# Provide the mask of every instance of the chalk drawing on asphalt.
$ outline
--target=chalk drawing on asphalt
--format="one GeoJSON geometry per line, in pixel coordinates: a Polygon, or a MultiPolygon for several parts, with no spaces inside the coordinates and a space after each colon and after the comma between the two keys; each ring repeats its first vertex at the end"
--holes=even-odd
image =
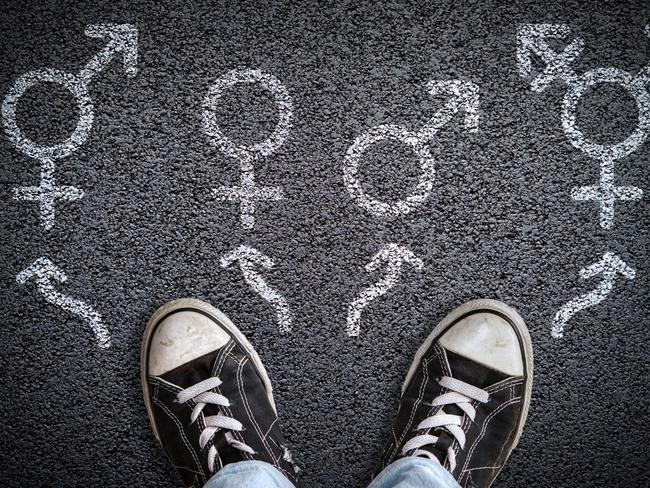
{"type": "Polygon", "coordinates": [[[628,265],[620,258],[611,252],[606,252],[599,262],[580,270],[579,275],[580,279],[586,280],[602,274],[602,280],[598,285],[595,290],[577,297],[573,299],[560,308],[553,320],[551,333],[554,338],[563,338],[566,323],[576,314],[580,311],[598,304],[606,299],[613,289],[617,279],[621,276],[631,280],[635,278],[636,274],[635,270],[628,265]]]}
{"type": "Polygon", "coordinates": [[[367,272],[374,272],[385,266],[385,274],[378,282],[363,290],[358,297],[353,300],[348,309],[347,322],[347,332],[349,336],[356,336],[360,335],[361,317],[362,311],[368,306],[370,302],[380,297],[396,286],[402,274],[402,269],[404,264],[408,264],[420,271],[424,268],[424,264],[422,260],[415,256],[413,252],[402,246],[392,243],[383,246],[380,250],[365,267],[367,272]]]}
{"type": "Polygon", "coordinates": [[[226,269],[235,262],[237,262],[243,274],[245,280],[252,289],[273,307],[276,313],[279,331],[285,333],[291,332],[292,317],[289,306],[285,298],[278,292],[274,289],[270,287],[258,271],[260,269],[271,269],[275,264],[273,260],[259,251],[249,246],[242,245],[221,257],[221,266],[226,269]]]}
{"type": "Polygon", "coordinates": [[[29,157],[37,159],[41,164],[41,180],[39,186],[30,186],[14,188],[14,196],[16,200],[38,202],[42,226],[47,230],[51,229],[55,221],[55,206],[58,201],[73,201],[82,198],[84,194],[83,190],[70,186],[58,186],[55,176],[55,161],[71,154],[85,143],[93,126],[94,112],[93,103],[88,90],[88,85],[96,75],[105,69],[119,52],[122,56],[127,77],[135,76],[137,72],[137,29],[131,25],[100,24],[87,26],[84,35],[94,38],[108,39],[106,46],[97,54],[75,75],[51,68],[32,71],[21,76],[13,83],[4,99],[2,106],[2,117],[7,135],[16,148],[29,157]],[[60,85],[73,95],[79,111],[79,120],[72,134],[63,142],[52,145],[39,145],[28,138],[21,130],[16,119],[16,106],[21,97],[32,87],[47,82],[60,85]]]}
{"type": "MultiPolygon", "coordinates": [[[[547,43],[548,39],[565,40],[570,36],[571,30],[569,26],[561,24],[529,24],[520,26],[518,33],[517,60],[520,75],[525,78],[532,78],[530,83],[533,91],[542,92],[554,81],[563,81],[567,86],[562,105],[561,120],[564,133],[573,146],[600,162],[600,181],[595,185],[572,188],[571,197],[577,201],[597,201],[600,211],[599,220],[601,228],[608,229],[614,226],[615,206],[616,200],[629,201],[642,199],[643,193],[640,188],[632,186],[616,186],[615,181],[615,161],[626,157],[644,144],[650,131],[650,95],[646,87],[650,79],[650,65],[643,67],[636,75],[617,68],[597,68],[578,75],[571,66],[578,58],[584,46],[584,39],[576,38],[567,45],[562,52],[553,51],[547,43]],[[607,83],[619,86],[635,101],[638,111],[637,125],[627,138],[617,143],[606,145],[589,140],[577,126],[576,111],[581,98],[594,86],[607,83]],[[546,66],[541,73],[533,75],[533,56],[541,59],[546,66]]],[[[650,26],[645,26],[645,31],[650,37],[650,26]]]]}
{"type": "Polygon", "coordinates": [[[254,228],[257,203],[267,201],[275,201],[285,198],[282,188],[257,186],[255,179],[254,164],[260,158],[269,156],[283,145],[292,126],[293,108],[291,97],[282,83],[275,77],[257,70],[248,69],[230,71],[216,81],[210,88],[204,100],[203,123],[205,132],[211,137],[212,141],[224,154],[239,161],[240,167],[240,186],[215,188],[212,195],[221,200],[239,203],[241,224],[244,229],[254,228]],[[214,110],[227,89],[239,83],[258,83],[274,96],[279,116],[279,120],[273,133],[263,142],[251,145],[237,145],[224,134],[220,128],[214,110]]]}
{"type": "Polygon", "coordinates": [[[478,131],[479,111],[479,87],[471,82],[456,80],[433,80],[428,83],[428,90],[433,95],[448,95],[449,98],[443,107],[419,131],[414,132],[398,125],[384,125],[376,126],[356,138],[348,150],[344,159],[343,172],[345,185],[356,204],[377,217],[404,215],[414,210],[427,200],[431,192],[435,175],[434,159],[427,145],[446,124],[461,110],[465,111],[464,124],[468,131],[474,132],[478,131]],[[418,157],[421,170],[416,186],[406,198],[392,203],[387,203],[369,196],[364,192],[358,175],[359,165],[363,155],[371,145],[388,140],[393,140],[407,145],[418,157]]]}
{"type": "Polygon", "coordinates": [[[90,327],[95,334],[97,343],[100,348],[109,348],[111,343],[109,333],[103,323],[101,316],[87,303],[59,292],[54,287],[55,282],[63,283],[68,279],[64,272],[45,257],[40,257],[24,270],[17,274],[16,279],[17,284],[24,284],[31,280],[35,281],[37,289],[44,297],[47,302],[77,316],[81,317],[90,327]]]}

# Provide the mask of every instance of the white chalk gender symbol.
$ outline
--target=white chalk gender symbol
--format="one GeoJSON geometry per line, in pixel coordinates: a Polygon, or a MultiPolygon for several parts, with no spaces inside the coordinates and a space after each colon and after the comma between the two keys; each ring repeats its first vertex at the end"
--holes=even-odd
{"type": "Polygon", "coordinates": [[[292,125],[293,108],[291,98],[287,90],[277,78],[257,70],[233,70],[217,80],[210,88],[204,100],[203,122],[205,132],[212,137],[213,142],[225,154],[238,160],[240,164],[240,185],[232,187],[221,187],[213,190],[213,195],[219,199],[239,203],[242,228],[249,229],[254,227],[255,219],[254,215],[258,202],[284,199],[283,189],[276,187],[267,187],[257,186],[255,180],[254,163],[258,158],[269,156],[284,144],[292,125]],[[221,131],[214,111],[219,100],[228,88],[240,83],[259,83],[274,96],[279,116],[279,120],[273,133],[263,142],[251,145],[237,145],[221,131]]]}
{"type": "Polygon", "coordinates": [[[433,95],[444,94],[450,97],[442,109],[437,112],[420,131],[413,132],[399,125],[382,125],[373,127],[355,140],[346,153],[343,169],[345,185],[354,200],[359,206],[378,217],[403,215],[411,212],[427,200],[432,189],[435,174],[434,160],[427,146],[441,128],[449,122],[462,108],[465,112],[464,124],[468,131],[474,132],[478,131],[479,89],[474,83],[456,80],[433,80],[428,83],[429,92],[433,95]],[[421,170],[416,188],[405,198],[395,203],[388,203],[369,197],[363,190],[358,175],[359,164],[363,154],[371,146],[379,141],[394,140],[405,144],[412,149],[419,159],[421,170]]]}
{"type": "MultiPolygon", "coordinates": [[[[600,161],[600,182],[595,185],[574,188],[571,193],[573,199],[579,201],[593,200],[598,202],[600,207],[600,226],[605,229],[612,228],[614,221],[614,208],[616,200],[627,201],[642,199],[643,192],[640,188],[632,186],[615,186],[615,161],[625,157],[639,148],[645,141],[650,131],[650,95],[646,87],[650,80],[650,65],[646,65],[635,76],[618,68],[597,68],[578,75],[571,66],[581,52],[585,42],[580,38],[575,39],[559,53],[552,50],[547,43],[547,39],[566,39],[571,33],[569,26],[561,24],[530,24],[519,27],[517,56],[520,75],[525,78],[531,77],[533,71],[532,57],[537,56],[546,64],[546,68],[531,80],[531,87],[534,91],[542,92],[555,80],[564,81],[568,88],[563,99],[561,118],[563,130],[573,146],[600,161]],[[638,119],[637,126],[625,140],[611,145],[600,144],[588,139],[577,126],[576,111],[579,101],[593,86],[606,83],[612,84],[622,87],[636,103],[638,111],[638,119]]],[[[645,32],[650,37],[650,27],[646,26],[645,32]]]]}
{"type": "Polygon", "coordinates": [[[27,156],[37,159],[41,164],[41,178],[40,185],[14,188],[14,198],[23,201],[35,201],[39,203],[41,222],[45,229],[52,228],[55,218],[55,205],[57,201],[72,201],[82,198],[84,194],[83,190],[70,186],[58,186],[54,175],[55,167],[55,160],[64,158],[79,148],[87,139],[92,127],[94,117],[92,100],[88,91],[89,82],[110,63],[117,53],[122,53],[126,76],[131,77],[137,73],[137,29],[131,25],[100,24],[87,26],[85,36],[110,39],[104,48],[97,54],[75,75],[51,68],[28,72],[17,79],[10,88],[2,104],[2,115],[6,132],[13,144],[27,156]],[[16,105],[28,89],[45,82],[54,83],[62,86],[74,96],[79,110],[79,120],[72,134],[63,142],[49,146],[36,144],[21,131],[16,120],[16,105]]]}

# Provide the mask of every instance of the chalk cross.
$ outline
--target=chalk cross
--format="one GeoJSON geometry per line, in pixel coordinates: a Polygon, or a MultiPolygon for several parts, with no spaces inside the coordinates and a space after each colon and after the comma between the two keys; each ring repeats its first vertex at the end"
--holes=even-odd
{"type": "Polygon", "coordinates": [[[277,201],[284,198],[284,193],[282,189],[277,187],[269,187],[257,186],[253,167],[252,158],[242,159],[240,166],[240,185],[231,187],[222,187],[214,189],[212,193],[214,197],[220,200],[224,200],[235,203],[239,203],[240,207],[241,224],[243,228],[250,229],[254,227],[256,210],[258,203],[266,201],[277,201]]]}

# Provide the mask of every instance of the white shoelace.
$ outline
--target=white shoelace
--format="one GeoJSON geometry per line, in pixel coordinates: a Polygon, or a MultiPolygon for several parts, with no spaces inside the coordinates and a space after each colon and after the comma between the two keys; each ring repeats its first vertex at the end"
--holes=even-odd
{"type": "MultiPolygon", "coordinates": [[[[218,377],[211,377],[179,392],[175,400],[179,403],[185,403],[192,400],[196,403],[191,415],[191,423],[195,422],[202,412],[205,406],[209,404],[224,407],[230,407],[230,401],[223,395],[210,391],[223,383],[218,377]]],[[[236,419],[223,415],[220,409],[218,414],[204,417],[205,429],[200,433],[199,444],[202,450],[219,430],[226,430],[225,437],[228,444],[241,451],[251,454],[255,454],[254,450],[246,444],[235,439],[231,431],[243,431],[243,425],[236,419]]],[[[208,464],[210,471],[214,472],[214,464],[217,452],[213,444],[208,451],[208,464]]]]}
{"type": "MultiPolygon", "coordinates": [[[[484,403],[490,398],[487,392],[460,380],[444,375],[438,382],[442,387],[450,391],[435,398],[431,404],[432,407],[448,405],[456,405],[473,421],[477,412],[470,402],[474,400],[484,403]]],[[[440,428],[444,429],[450,433],[458,443],[462,450],[465,445],[465,434],[461,427],[464,416],[444,413],[442,408],[436,414],[425,419],[416,427],[415,431],[440,428]]],[[[404,446],[401,453],[405,455],[412,450],[411,456],[424,456],[439,462],[438,458],[432,453],[421,448],[427,445],[431,445],[437,443],[438,437],[430,434],[420,434],[409,440],[404,446]]],[[[451,445],[447,451],[447,458],[449,462],[449,469],[453,472],[456,466],[455,453],[451,445]]]]}

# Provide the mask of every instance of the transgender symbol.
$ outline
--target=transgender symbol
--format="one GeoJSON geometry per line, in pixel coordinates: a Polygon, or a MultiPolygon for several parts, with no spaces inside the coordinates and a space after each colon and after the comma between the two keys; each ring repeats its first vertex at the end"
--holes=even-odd
{"type": "Polygon", "coordinates": [[[204,131],[212,138],[215,145],[225,154],[238,160],[240,164],[240,186],[220,187],[213,190],[213,195],[219,199],[234,202],[239,202],[242,228],[252,229],[256,220],[254,216],[258,202],[269,200],[275,201],[285,198],[282,189],[277,187],[259,187],[255,182],[254,163],[258,158],[268,156],[282,146],[292,126],[292,114],[293,110],[291,98],[287,90],[277,78],[256,70],[233,70],[221,77],[210,88],[205,98],[203,115],[204,131]],[[218,101],[227,89],[239,83],[259,83],[274,96],[279,114],[279,120],[273,133],[263,142],[251,145],[237,145],[224,135],[219,127],[214,110],[218,101]]]}
{"type": "MultiPolygon", "coordinates": [[[[542,92],[555,80],[563,80],[568,87],[563,100],[561,119],[565,134],[573,146],[600,161],[600,181],[596,185],[573,188],[571,195],[573,199],[579,201],[594,200],[600,204],[600,226],[605,229],[612,228],[614,220],[614,208],[616,200],[628,201],[641,199],[643,194],[640,188],[632,186],[615,186],[615,161],[623,158],[635,151],[644,143],[650,131],[650,95],[645,87],[650,81],[650,65],[646,65],[635,75],[617,68],[597,68],[578,75],[571,66],[582,50],[584,43],[583,38],[576,38],[560,53],[553,51],[546,42],[547,38],[566,39],[571,31],[569,26],[561,24],[528,24],[519,27],[517,56],[520,75],[525,78],[532,76],[532,55],[541,58],[547,67],[531,80],[531,89],[537,92],[542,92]],[[599,144],[588,139],[576,125],[576,109],[580,100],[591,87],[603,83],[609,83],[622,87],[635,102],[638,110],[638,123],[632,133],[623,141],[608,145],[599,144]]],[[[645,31],[650,38],[650,26],[646,26],[645,31]]]]}
{"type": "Polygon", "coordinates": [[[79,73],[73,74],[50,68],[29,72],[18,78],[10,88],[2,105],[2,115],[7,135],[16,148],[29,157],[37,159],[41,165],[41,178],[40,185],[14,188],[14,199],[26,201],[35,201],[39,203],[41,224],[47,230],[52,228],[55,218],[55,205],[58,200],[69,201],[78,200],[84,196],[83,190],[70,186],[58,186],[54,174],[56,160],[66,157],[82,146],[87,139],[92,128],[94,114],[92,100],[88,91],[88,86],[92,79],[108,65],[118,52],[122,53],[127,77],[133,77],[137,71],[137,29],[132,25],[101,24],[86,26],[85,35],[94,38],[109,38],[107,45],[84,66],[79,73]],[[16,106],[19,100],[30,88],[45,82],[57,84],[69,91],[75,99],[79,110],[79,120],[73,133],[63,142],[49,146],[39,145],[28,138],[20,129],[16,120],[16,106]]]}

